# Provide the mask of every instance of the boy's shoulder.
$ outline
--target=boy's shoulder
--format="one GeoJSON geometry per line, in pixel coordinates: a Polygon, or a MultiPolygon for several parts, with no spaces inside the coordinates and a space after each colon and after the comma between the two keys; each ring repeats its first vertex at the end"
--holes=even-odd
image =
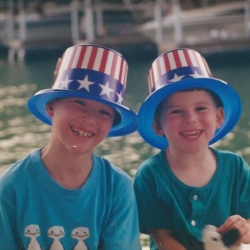
{"type": "Polygon", "coordinates": [[[229,151],[221,150],[213,148],[211,148],[213,151],[217,159],[218,164],[221,166],[223,166],[228,170],[232,172],[237,171],[244,171],[249,172],[250,170],[249,164],[247,163],[243,157],[233,152],[229,151]]]}
{"type": "Polygon", "coordinates": [[[165,156],[165,151],[163,150],[159,151],[161,152],[155,153],[157,154],[151,156],[142,162],[139,167],[137,173],[144,172],[158,172],[158,174],[163,167],[164,169],[165,164],[167,164],[167,162],[165,156]]]}
{"type": "MultiPolygon", "coordinates": [[[[28,154],[21,159],[17,161],[11,165],[10,166],[10,167],[6,169],[0,177],[1,179],[7,175],[13,175],[20,171],[21,172],[23,172],[23,168],[28,165],[33,161],[41,160],[40,159],[40,149],[36,149],[36,150],[28,154]]],[[[18,174],[20,174],[19,172],[18,174]]]]}
{"type": "Polygon", "coordinates": [[[219,157],[223,160],[232,160],[234,159],[237,160],[235,159],[239,160],[243,160],[243,158],[239,155],[233,152],[219,149],[213,148],[209,148],[213,151],[217,158],[219,157]]]}
{"type": "Polygon", "coordinates": [[[40,150],[38,149],[33,152],[27,155],[13,164],[1,174],[0,179],[0,192],[4,191],[2,190],[9,187],[13,187],[13,184],[21,183],[22,182],[26,182],[26,179],[29,178],[30,174],[30,166],[32,163],[32,161],[38,160],[40,155],[40,150]]]}
{"type": "Polygon", "coordinates": [[[126,179],[130,181],[131,181],[131,177],[122,169],[112,164],[110,161],[103,157],[95,154],[93,154],[93,158],[96,166],[102,171],[104,175],[114,176],[114,178],[121,178],[126,179]]]}

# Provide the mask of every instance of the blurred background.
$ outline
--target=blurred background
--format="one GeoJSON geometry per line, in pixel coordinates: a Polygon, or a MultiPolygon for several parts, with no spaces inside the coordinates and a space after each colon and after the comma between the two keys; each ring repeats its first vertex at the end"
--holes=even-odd
{"type": "Polygon", "coordinates": [[[131,56],[137,57],[140,53],[148,56],[177,47],[193,47],[203,52],[208,52],[229,49],[249,48],[250,30],[250,0],[155,0],[151,1],[146,0],[51,0],[0,0],[0,44],[2,51],[7,52],[10,61],[16,57],[21,61],[28,52],[35,52],[42,49],[55,49],[64,48],[73,44],[82,43],[90,43],[101,44],[125,52],[129,50],[131,56]]]}
{"type": "MultiPolygon", "coordinates": [[[[165,51],[181,47],[193,48],[198,51],[206,58],[214,76],[227,82],[236,89],[242,100],[243,111],[240,120],[233,130],[224,138],[212,146],[218,148],[235,152],[243,156],[246,161],[250,164],[250,113],[248,109],[250,105],[250,37],[250,0],[241,1],[209,0],[157,0],[153,1],[143,0],[56,0],[52,1],[42,0],[0,0],[0,158],[0,174],[12,164],[37,148],[45,146],[50,138],[50,127],[42,123],[30,114],[26,106],[28,98],[40,89],[50,88],[53,83],[53,73],[57,60],[67,47],[80,43],[84,44],[88,43],[102,45],[115,49],[124,55],[129,64],[127,87],[125,97],[125,105],[137,112],[141,104],[148,95],[147,75],[151,64],[156,57],[165,51]]],[[[143,141],[140,135],[136,132],[126,137],[109,138],[96,149],[96,153],[108,159],[114,164],[123,169],[133,178],[141,162],[158,151],[143,141]]],[[[146,235],[142,235],[142,242],[146,250],[148,244],[146,235]]]]}

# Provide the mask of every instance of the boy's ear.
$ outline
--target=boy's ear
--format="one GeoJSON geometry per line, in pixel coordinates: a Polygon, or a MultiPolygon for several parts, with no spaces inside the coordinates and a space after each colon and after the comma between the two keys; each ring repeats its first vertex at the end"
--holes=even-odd
{"type": "Polygon", "coordinates": [[[160,123],[159,119],[157,118],[155,118],[153,122],[152,127],[155,133],[160,136],[164,136],[164,132],[160,123]]]}
{"type": "Polygon", "coordinates": [[[216,127],[217,129],[221,127],[224,121],[225,113],[224,114],[224,109],[223,107],[219,107],[217,110],[217,116],[216,114],[217,118],[217,127],[216,127]]]}
{"type": "Polygon", "coordinates": [[[48,115],[48,116],[53,117],[54,113],[54,109],[55,103],[57,101],[53,100],[49,102],[46,104],[46,111],[48,115]]]}

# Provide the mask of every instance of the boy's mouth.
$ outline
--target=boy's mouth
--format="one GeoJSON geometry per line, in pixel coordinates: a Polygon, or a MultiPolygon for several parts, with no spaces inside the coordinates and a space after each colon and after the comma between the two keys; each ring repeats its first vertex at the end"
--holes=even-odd
{"type": "Polygon", "coordinates": [[[182,132],[181,134],[186,137],[189,138],[193,138],[191,139],[196,138],[200,135],[200,132],[201,134],[200,130],[194,130],[196,131],[182,132]]]}
{"type": "Polygon", "coordinates": [[[77,128],[72,128],[73,132],[81,137],[85,137],[88,138],[92,136],[92,133],[87,132],[85,131],[86,132],[76,129],[77,128]]]}

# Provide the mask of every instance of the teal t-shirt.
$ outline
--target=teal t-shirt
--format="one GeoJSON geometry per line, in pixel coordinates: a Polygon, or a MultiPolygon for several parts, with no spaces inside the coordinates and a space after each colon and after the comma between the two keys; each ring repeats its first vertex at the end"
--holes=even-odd
{"type": "Polygon", "coordinates": [[[50,250],[54,249],[61,250],[81,249],[90,250],[104,249],[107,250],[139,250],[140,248],[137,210],[135,197],[131,179],[128,175],[118,168],[110,164],[107,160],[94,154],[92,155],[93,163],[92,170],[85,184],[80,189],[66,189],[53,180],[46,169],[41,159],[40,149],[32,153],[9,168],[0,178],[0,249],[9,250],[37,249],[50,250]]]}
{"type": "MultiPolygon", "coordinates": [[[[217,159],[217,169],[208,184],[200,188],[188,186],[179,180],[172,172],[167,162],[165,155],[165,151],[162,151],[156,155],[146,160],[139,168],[135,178],[134,185],[138,205],[139,217],[140,231],[147,234],[147,229],[164,229],[171,230],[183,245],[188,245],[191,238],[201,240],[201,232],[204,226],[208,224],[218,226],[222,225],[229,216],[237,214],[247,219],[250,218],[250,168],[243,159],[235,154],[212,149],[217,159]]],[[[151,241],[152,249],[157,249],[156,245],[151,241]]]]}

